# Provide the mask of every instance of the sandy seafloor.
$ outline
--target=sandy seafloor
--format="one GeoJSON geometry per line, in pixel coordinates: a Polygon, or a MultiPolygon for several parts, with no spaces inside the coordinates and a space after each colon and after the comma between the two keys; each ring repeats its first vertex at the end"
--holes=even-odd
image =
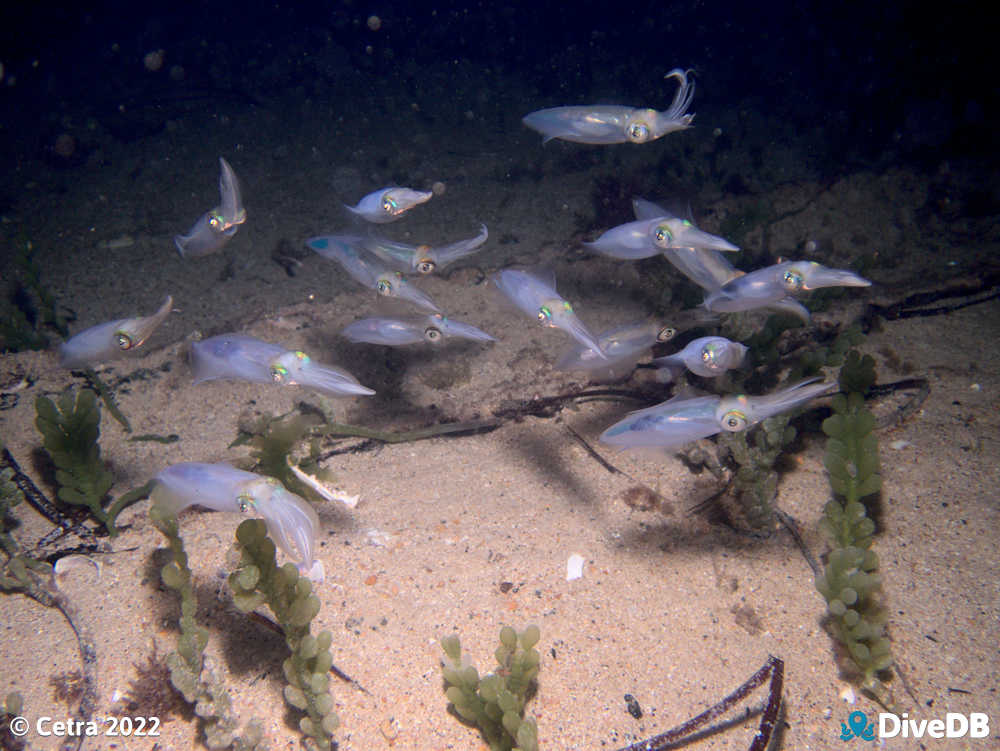
{"type": "MultiPolygon", "coordinates": [[[[906,166],[890,157],[876,164],[848,166],[831,178],[807,167],[808,133],[792,147],[754,118],[752,104],[724,113],[699,112],[695,128],[648,145],[599,148],[553,142],[545,147],[485,90],[425,123],[401,94],[365,116],[289,92],[270,111],[231,105],[180,114],[159,134],[124,145],[75,123],[86,155],[79,165],[57,168],[26,161],[11,178],[19,196],[4,208],[2,230],[7,246],[26,236],[35,246],[45,283],[77,317],[72,331],[110,319],[150,313],[170,293],[178,310],[136,355],[100,370],[107,381],[143,369],[117,396],[136,433],[179,434],[175,444],[133,443],[105,412],[100,445],[120,495],[174,462],[237,460],[246,450],[227,448],[245,411],[283,413],[317,398],[308,392],[237,382],[192,385],[186,350],[189,337],[241,330],[346,367],[379,395],[337,402],[342,421],[396,430],[491,415],[503,405],[585,386],[586,378],[551,368],[569,340],[506,308],[482,275],[510,263],[550,265],[581,318],[595,331],[650,314],[652,301],[637,267],[583,252],[576,215],[592,217],[595,179],[615,174],[657,200],[682,193],[705,164],[693,210],[702,228],[718,232],[726,216],[759,202],[776,218],[742,238],[746,247],[776,256],[808,256],[836,268],[873,253],[872,289],[851,291],[814,317],[818,322],[851,320],[869,300],[884,302],[974,276],[999,245],[994,218],[964,216],[960,197],[978,177],[969,165],[906,166]],[[336,333],[354,319],[394,308],[357,286],[327,260],[306,254],[294,278],[270,257],[283,239],[297,250],[308,236],[352,227],[342,203],[394,181],[425,190],[439,180],[447,190],[384,231],[405,242],[448,243],[489,225],[486,249],[449,275],[417,282],[453,316],[494,333],[499,342],[387,350],[346,344],[336,333]],[[170,241],[216,202],[219,155],[227,157],[242,180],[249,219],[221,254],[183,260],[170,241]],[[747,140],[764,131],[758,162],[712,141],[714,128],[747,140]],[[721,181],[740,173],[748,192],[731,196],[721,181]]],[[[476,749],[479,735],[445,711],[438,638],[456,632],[473,662],[487,669],[500,625],[540,625],[543,660],[537,695],[529,706],[545,749],[611,749],[670,728],[724,696],[774,654],[786,662],[783,749],[841,748],[840,725],[851,710],[878,711],[866,698],[850,705],[808,565],[787,531],[749,538],[688,511],[718,488],[709,473],[695,474],[676,457],[600,452],[636,481],[607,472],[567,431],[570,427],[590,442],[630,407],[618,401],[566,407],[554,417],[509,421],[487,434],[386,446],[329,460],[343,488],[362,497],[357,508],[321,507],[322,608],[314,626],[333,631],[333,661],[367,691],[333,680],[339,749],[476,749]],[[670,499],[670,513],[629,509],[622,494],[639,481],[670,499]],[[566,581],[566,561],[575,552],[586,560],[582,579],[566,581]],[[633,693],[646,714],[638,721],[625,710],[625,693],[633,693]],[[758,627],[738,615],[750,608],[758,627]]],[[[947,315],[891,322],[868,336],[861,348],[876,357],[881,382],[923,376],[932,390],[917,414],[879,434],[883,483],[878,550],[894,652],[913,694],[894,680],[895,697],[911,717],[933,719],[950,712],[988,712],[992,737],[981,741],[886,741],[886,748],[990,748],[1000,736],[1000,525],[998,519],[1000,388],[1000,303],[993,301],[947,315]]],[[[175,645],[178,605],[157,579],[164,547],[142,501],[121,514],[124,531],[100,556],[100,580],[87,568],[70,570],[59,583],[96,639],[99,715],[127,713],[120,701],[152,647],[167,653],[175,645]]],[[[273,748],[298,748],[297,718],[281,700],[283,642],[233,609],[225,583],[236,516],[189,512],[181,520],[210,644],[242,719],[260,718],[273,748]]],[[[52,677],[78,668],[76,641],[62,616],[18,594],[0,597],[0,691],[20,690],[29,716],[73,717],[76,708],[53,698],[52,677]]],[[[82,384],[45,351],[0,357],[5,391],[17,393],[17,405],[0,413],[0,436],[23,467],[51,494],[32,457],[41,444],[33,425],[35,397],[82,384]]],[[[797,520],[814,555],[827,549],[817,526],[829,489],[822,463],[823,436],[806,434],[780,484],[778,505],[797,520]]],[[[190,713],[165,720],[156,748],[196,748],[199,725],[190,713]]],[[[741,721],[691,747],[740,750],[749,746],[754,723],[741,721]]],[[[30,549],[50,526],[25,503],[16,510],[14,535],[30,549]]],[[[152,739],[88,739],[86,749],[149,749],[152,739]]],[[[57,742],[30,735],[30,748],[53,749],[57,742]]],[[[645,369],[628,386],[650,381],[645,369]]]]}

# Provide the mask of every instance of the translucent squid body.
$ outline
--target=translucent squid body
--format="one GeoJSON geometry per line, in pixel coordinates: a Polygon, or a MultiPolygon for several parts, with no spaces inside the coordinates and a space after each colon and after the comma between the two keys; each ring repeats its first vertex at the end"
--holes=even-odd
{"type": "MultiPolygon", "coordinates": [[[[705,290],[709,296],[733,281],[744,276],[744,272],[736,269],[719,250],[706,247],[673,247],[662,251],[663,256],[682,273],[705,290]]],[[[786,296],[760,306],[769,309],[794,315],[808,323],[810,319],[809,311],[792,297],[786,296]]],[[[665,214],[665,209],[652,202],[637,198],[633,200],[634,211],[638,220],[652,220],[665,214]]]]}
{"type": "Polygon", "coordinates": [[[246,221],[246,212],[243,206],[239,182],[231,167],[225,159],[220,157],[221,172],[220,181],[221,205],[204,214],[186,235],[178,235],[173,238],[181,257],[190,257],[206,255],[219,250],[235,235],[239,226],[246,221]]]}
{"type": "Polygon", "coordinates": [[[494,337],[472,325],[457,321],[440,314],[432,314],[425,316],[413,316],[400,318],[380,317],[367,318],[356,321],[345,328],[341,334],[352,342],[361,342],[391,346],[400,346],[423,342],[438,343],[447,338],[459,338],[483,342],[495,341],[494,337]]]}
{"type": "Polygon", "coordinates": [[[190,505],[198,505],[215,511],[236,512],[263,518],[269,534],[281,550],[295,561],[300,571],[315,580],[322,579],[322,564],[315,559],[316,541],[320,526],[317,514],[308,502],[287,490],[278,480],[234,468],[228,464],[189,462],[167,467],[155,476],[151,498],[161,509],[175,515],[190,505]]]}
{"type": "Polygon", "coordinates": [[[290,351],[281,346],[240,334],[224,334],[193,343],[191,347],[191,359],[195,383],[217,379],[238,379],[252,382],[302,386],[336,397],[375,394],[373,390],[363,386],[348,372],[339,368],[318,363],[301,351],[290,351]]]}
{"type": "Polygon", "coordinates": [[[347,273],[364,286],[374,289],[379,295],[406,300],[426,309],[440,313],[440,309],[429,296],[410,284],[400,272],[392,270],[378,259],[368,254],[363,256],[358,249],[363,248],[368,239],[360,236],[350,235],[328,235],[311,238],[306,241],[306,245],[322,256],[340,263],[347,273]]]}
{"type": "Polygon", "coordinates": [[[674,375],[686,368],[697,375],[704,377],[716,377],[724,374],[727,370],[741,367],[746,357],[747,349],[744,345],[719,336],[696,338],[675,354],[652,360],[652,364],[660,368],[668,368],[674,375]]]}
{"type": "Polygon", "coordinates": [[[738,276],[707,295],[703,304],[709,311],[724,312],[744,311],[764,307],[772,307],[785,301],[801,292],[820,288],[837,286],[864,287],[870,286],[871,282],[849,271],[826,268],[819,263],[808,261],[788,261],[738,276]]]}
{"type": "Polygon", "coordinates": [[[127,319],[120,319],[96,325],[74,336],[60,345],[60,366],[70,369],[90,367],[122,356],[127,352],[137,348],[143,344],[153,332],[166,318],[172,310],[172,297],[168,296],[157,312],[150,316],[127,319]]]}
{"type": "Polygon", "coordinates": [[[379,257],[395,270],[405,273],[418,273],[422,275],[442,272],[444,268],[463,257],[477,252],[489,237],[486,225],[482,225],[479,234],[474,237],[437,247],[399,243],[382,238],[365,238],[363,245],[365,249],[379,257]]]}
{"type": "MultiPolygon", "coordinates": [[[[692,244],[684,245],[675,243],[668,247],[660,247],[658,251],[680,271],[697,284],[707,291],[713,291],[744,272],[735,269],[719,249],[710,242],[699,245],[692,244]]],[[[634,198],[633,209],[638,221],[655,222],[664,217],[674,217],[671,213],[659,205],[641,198],[634,198]]],[[[725,245],[730,245],[723,238],[715,238],[725,245]]],[[[734,245],[724,250],[738,249],[734,245]]],[[[708,235],[709,239],[717,236],[708,235]]]]}
{"type": "Polygon", "coordinates": [[[627,377],[632,371],[640,358],[655,344],[668,341],[676,335],[676,331],[673,327],[642,321],[638,321],[613,328],[598,335],[597,339],[603,358],[593,349],[580,344],[575,345],[562,356],[555,366],[557,370],[586,372],[593,381],[613,381],[627,377]]]}
{"type": "Polygon", "coordinates": [[[523,118],[523,124],[545,136],[543,143],[555,138],[574,142],[590,144],[644,143],[658,139],[668,133],[688,128],[695,115],[686,114],[693,97],[695,86],[689,78],[692,72],[677,68],[670,71],[664,78],[677,78],[678,89],[669,108],[661,113],[655,110],[611,105],[577,106],[567,106],[545,109],[533,112],[523,118]]]}
{"type": "Polygon", "coordinates": [[[543,326],[562,329],[585,347],[594,351],[597,356],[603,359],[608,358],[601,350],[599,343],[576,316],[570,303],[556,293],[554,276],[550,273],[506,269],[493,275],[492,279],[496,285],[521,311],[534,318],[543,326]]]}
{"type": "Polygon", "coordinates": [[[814,398],[836,389],[837,384],[811,379],[769,395],[757,397],[739,395],[725,396],[676,397],[658,405],[631,413],[624,419],[605,430],[600,437],[600,442],[625,448],[650,448],[671,449],[724,431],[735,432],[745,430],[769,417],[795,408],[814,398]]]}
{"type": "Polygon", "coordinates": [[[681,219],[669,213],[658,216],[637,220],[610,229],[594,241],[584,243],[590,250],[618,259],[635,260],[651,257],[662,253],[669,256],[672,251],[683,249],[705,249],[717,251],[739,251],[738,247],[722,238],[700,230],[689,219],[681,219]]]}
{"type": "Polygon", "coordinates": [[[355,206],[344,206],[351,212],[369,222],[380,224],[393,222],[401,218],[404,213],[415,206],[425,203],[433,197],[433,193],[418,191],[403,187],[386,187],[371,193],[362,198],[355,206]]]}

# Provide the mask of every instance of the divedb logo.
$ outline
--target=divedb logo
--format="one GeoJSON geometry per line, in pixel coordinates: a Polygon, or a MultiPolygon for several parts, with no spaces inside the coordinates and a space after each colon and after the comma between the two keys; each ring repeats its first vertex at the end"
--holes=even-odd
{"type": "Polygon", "coordinates": [[[877,722],[869,722],[867,714],[858,710],[849,715],[846,723],[841,722],[840,740],[849,741],[856,738],[867,741],[877,738],[961,738],[979,739],[989,737],[989,716],[985,713],[974,712],[967,714],[949,712],[945,714],[944,719],[910,719],[908,714],[878,713],[877,722]]]}

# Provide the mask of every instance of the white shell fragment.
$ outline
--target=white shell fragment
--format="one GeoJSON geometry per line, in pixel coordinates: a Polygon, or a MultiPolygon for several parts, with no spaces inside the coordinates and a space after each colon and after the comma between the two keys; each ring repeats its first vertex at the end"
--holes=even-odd
{"type": "Polygon", "coordinates": [[[72,554],[61,558],[56,561],[53,567],[53,573],[57,578],[73,570],[92,567],[96,573],[96,581],[98,584],[101,580],[102,570],[101,564],[97,561],[87,556],[79,554],[72,554]]]}
{"type": "Polygon", "coordinates": [[[350,508],[355,508],[358,504],[361,495],[350,495],[341,489],[327,485],[315,477],[305,472],[288,459],[288,464],[294,475],[302,482],[310,487],[327,500],[334,501],[338,501],[350,508]]]}
{"type": "Polygon", "coordinates": [[[567,560],[566,575],[566,580],[570,581],[582,578],[583,574],[584,557],[577,553],[572,553],[567,560]]]}
{"type": "Polygon", "coordinates": [[[322,561],[316,558],[308,571],[304,573],[306,578],[315,584],[319,584],[325,582],[325,569],[322,561]]]}

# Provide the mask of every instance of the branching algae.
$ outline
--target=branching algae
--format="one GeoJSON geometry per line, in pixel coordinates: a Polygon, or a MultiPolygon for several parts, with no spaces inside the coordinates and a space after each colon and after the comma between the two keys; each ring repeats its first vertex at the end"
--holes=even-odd
{"type": "Polygon", "coordinates": [[[798,431],[789,424],[792,414],[779,414],[764,420],[759,429],[748,435],[744,432],[720,434],[719,443],[728,448],[737,467],[727,495],[735,499],[742,519],[751,530],[764,533],[769,532],[774,524],[774,500],[777,495],[779,473],[773,468],[784,451],[795,439],[798,431]]]}
{"type": "MultiPolygon", "coordinates": [[[[275,557],[275,545],[267,535],[264,521],[249,518],[238,527],[236,546],[241,555],[240,565],[229,577],[235,604],[242,612],[251,612],[264,603],[269,606],[282,629],[292,654],[282,663],[288,684],[284,691],[285,700],[293,707],[307,713],[298,725],[316,749],[332,748],[332,734],[339,724],[328,689],[332,658],[329,651],[333,636],[327,630],[314,637],[310,632],[310,625],[320,608],[319,599],[312,593],[310,580],[300,577],[293,563],[278,568],[275,557]]],[[[203,719],[207,747],[211,749],[234,748],[238,751],[263,748],[261,728],[256,721],[250,721],[240,736],[228,690],[216,676],[204,652],[209,632],[195,621],[196,604],[191,573],[175,517],[154,506],[150,513],[155,525],[167,538],[174,559],[162,569],[163,583],[181,596],[181,634],[176,651],[166,657],[173,685],[195,709],[195,713],[203,719]]]]}
{"type": "Polygon", "coordinates": [[[829,625],[836,640],[844,647],[851,662],[860,675],[860,685],[884,705],[889,705],[888,689],[877,676],[893,664],[889,641],[885,633],[886,614],[881,604],[881,579],[878,573],[878,556],[871,548],[875,525],[862,501],[878,492],[881,487],[874,415],[864,406],[864,394],[875,381],[874,360],[869,356],[861,357],[851,350],[841,371],[840,384],[847,396],[838,393],[832,400],[833,413],[821,426],[828,437],[825,464],[835,498],[826,504],[821,525],[833,545],[824,572],[816,581],[816,587],[828,603],[829,625]]]}
{"type": "Polygon", "coordinates": [[[108,495],[113,483],[113,477],[102,460],[98,441],[100,433],[101,409],[93,390],[83,389],[75,396],[71,390],[64,391],[55,403],[46,396],[36,398],[36,425],[43,438],[43,444],[56,468],[56,480],[59,485],[58,496],[60,500],[73,505],[86,506],[95,518],[101,522],[112,537],[117,535],[116,518],[125,507],[148,495],[148,485],[133,490],[108,503],[108,495]]]}
{"type": "Polygon", "coordinates": [[[310,632],[310,624],[320,610],[320,601],[312,592],[311,582],[299,574],[294,564],[288,563],[279,568],[275,559],[275,545],[267,535],[265,523],[258,519],[246,519],[237,528],[237,548],[241,555],[240,567],[229,576],[236,606],[243,612],[250,612],[266,602],[283,631],[291,654],[283,663],[284,674],[289,684],[283,691],[289,705],[307,713],[299,722],[300,730],[321,749],[331,749],[332,734],[339,724],[329,692],[329,674],[333,659],[328,649],[333,641],[330,631],[323,631],[315,637],[310,632]]]}
{"type": "MultiPolygon", "coordinates": [[[[784,413],[765,419],[758,430],[721,434],[718,443],[728,449],[736,467],[731,486],[725,496],[735,501],[735,510],[750,529],[759,532],[767,532],[774,526],[774,500],[777,495],[779,473],[775,468],[786,449],[793,444],[797,436],[796,428],[790,424],[794,414],[784,413]]],[[[769,354],[761,362],[764,373],[784,367],[790,368],[784,382],[793,383],[822,372],[821,367],[842,366],[848,349],[864,337],[854,325],[842,330],[827,344],[810,343],[795,353],[795,358],[790,362],[783,361],[776,347],[777,339],[783,329],[779,316],[772,316],[768,319],[770,339],[762,335],[757,339],[757,343],[768,342],[769,354]]],[[[756,374],[758,381],[767,382],[768,378],[761,378],[756,374]]]]}
{"type": "Polygon", "coordinates": [[[208,749],[225,749],[231,747],[243,751],[259,748],[262,732],[258,724],[252,721],[247,726],[242,736],[238,734],[238,721],[233,712],[231,699],[225,686],[215,674],[204,651],[208,641],[208,630],[197,623],[195,617],[197,606],[188,558],[178,531],[177,518],[154,505],[149,512],[154,524],[167,539],[174,559],[161,569],[161,577],[164,584],[178,593],[181,600],[180,634],[177,649],[166,656],[172,684],[194,708],[195,712],[204,722],[205,742],[208,749]]]}
{"type": "Polygon", "coordinates": [[[105,527],[112,536],[118,533],[114,521],[121,507],[114,504],[105,511],[104,504],[114,479],[101,460],[99,443],[101,409],[93,391],[80,390],[74,399],[72,390],[67,390],[59,398],[57,403],[42,395],[36,399],[36,425],[43,437],[44,446],[56,467],[56,479],[59,485],[58,496],[62,501],[75,505],[86,506],[105,527]]]}
{"type": "Polygon", "coordinates": [[[443,667],[447,697],[460,717],[478,727],[492,751],[538,751],[537,724],[532,718],[524,719],[525,704],[534,693],[540,662],[540,655],[534,647],[540,637],[538,626],[530,625],[520,635],[509,625],[500,630],[500,644],[495,653],[498,666],[496,672],[481,678],[473,664],[463,664],[460,641],[456,635],[450,635],[441,639],[441,646],[448,658],[443,667]]]}

